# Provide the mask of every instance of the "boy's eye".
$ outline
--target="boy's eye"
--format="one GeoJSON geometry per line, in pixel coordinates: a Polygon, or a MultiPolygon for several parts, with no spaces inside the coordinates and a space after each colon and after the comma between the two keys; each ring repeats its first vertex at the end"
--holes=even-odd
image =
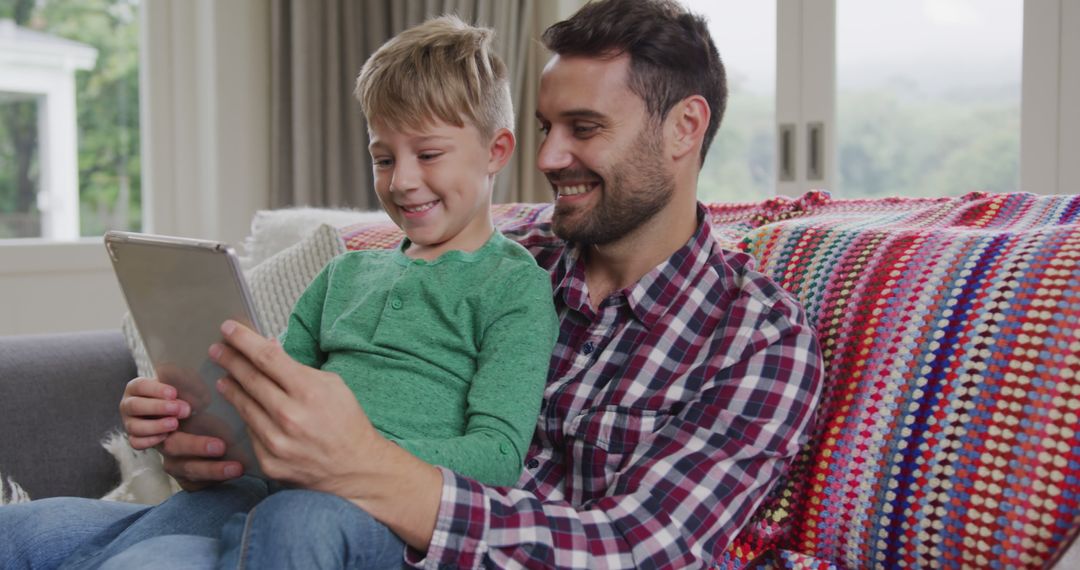
{"type": "Polygon", "coordinates": [[[551,127],[552,126],[548,123],[540,122],[542,123],[539,123],[538,127],[541,133],[546,136],[549,134],[551,127]]]}
{"type": "Polygon", "coordinates": [[[389,167],[393,164],[393,160],[389,158],[373,158],[373,165],[377,168],[385,168],[389,167]]]}
{"type": "Polygon", "coordinates": [[[422,160],[431,160],[439,157],[443,153],[439,152],[427,152],[421,153],[417,156],[422,160]]]}

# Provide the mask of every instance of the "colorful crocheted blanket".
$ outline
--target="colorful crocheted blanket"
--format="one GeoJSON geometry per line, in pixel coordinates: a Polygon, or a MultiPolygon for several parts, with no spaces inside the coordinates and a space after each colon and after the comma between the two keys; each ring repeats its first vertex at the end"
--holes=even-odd
{"type": "MultiPolygon", "coordinates": [[[[958,198],[924,199],[834,200],[826,192],[811,192],[797,199],[777,198],[756,204],[706,205],[719,241],[754,255],[763,271],[801,300],[818,332],[826,366],[826,387],[814,430],[790,470],[717,565],[723,568],[741,568],[754,559],[790,568],[993,567],[1041,568],[1053,562],[1080,530],[1080,445],[1077,417],[1080,412],[1080,197],[974,193],[958,198]]],[[[391,246],[402,237],[392,226],[343,229],[348,248],[391,246]]],[[[513,204],[496,207],[496,223],[503,227],[550,217],[549,205],[513,204]]]]}

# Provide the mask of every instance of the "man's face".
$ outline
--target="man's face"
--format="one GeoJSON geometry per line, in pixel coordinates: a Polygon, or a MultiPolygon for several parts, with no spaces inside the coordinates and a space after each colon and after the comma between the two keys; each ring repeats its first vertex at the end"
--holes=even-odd
{"type": "Polygon", "coordinates": [[[651,218],[669,202],[674,188],[673,176],[665,158],[662,127],[647,111],[643,100],[629,89],[627,82],[630,60],[628,55],[605,59],[556,55],[543,71],[539,91],[537,117],[545,136],[538,153],[538,167],[546,175],[556,195],[553,229],[562,238],[577,243],[603,245],[620,239],[651,218]]]}

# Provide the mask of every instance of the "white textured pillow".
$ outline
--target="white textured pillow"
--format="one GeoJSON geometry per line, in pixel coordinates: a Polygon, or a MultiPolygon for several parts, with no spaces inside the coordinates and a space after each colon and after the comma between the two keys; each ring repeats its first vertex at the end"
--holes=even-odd
{"type": "MultiPolygon", "coordinates": [[[[323,224],[298,242],[276,253],[245,272],[257,316],[267,336],[279,336],[288,324],[288,319],[295,302],[318,273],[330,260],[345,251],[345,247],[336,229],[332,225],[323,224]]],[[[122,330],[134,359],[140,376],[151,376],[155,373],[129,313],[123,319],[122,330]]]]}
{"type": "Polygon", "coordinates": [[[248,271],[246,275],[257,313],[266,334],[277,337],[285,330],[293,307],[299,297],[319,272],[335,257],[345,252],[345,247],[336,229],[332,225],[323,224],[301,241],[277,253],[248,271]]]}
{"type": "Polygon", "coordinates": [[[241,268],[246,271],[261,263],[273,255],[298,242],[320,224],[328,224],[339,228],[365,222],[373,223],[391,221],[385,211],[366,211],[342,209],[298,207],[272,210],[261,210],[254,215],[251,226],[251,232],[238,249],[241,268]]]}

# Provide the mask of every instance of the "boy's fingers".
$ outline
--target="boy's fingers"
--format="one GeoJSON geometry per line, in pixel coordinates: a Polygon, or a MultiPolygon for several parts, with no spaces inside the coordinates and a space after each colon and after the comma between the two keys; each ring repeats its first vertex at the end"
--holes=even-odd
{"type": "MultiPolygon", "coordinates": [[[[135,419],[128,419],[124,424],[125,430],[129,437],[155,437],[160,436],[162,441],[170,432],[176,431],[178,424],[178,419],[171,417],[151,420],[135,419]]],[[[159,441],[151,445],[156,445],[159,441]]]]}
{"type": "Polygon", "coordinates": [[[177,392],[175,388],[154,378],[138,377],[129,382],[125,391],[127,395],[171,400],[177,398],[177,392]]]}
{"type": "Polygon", "coordinates": [[[147,417],[170,416],[178,418],[187,418],[190,414],[190,404],[181,400],[165,400],[154,398],[138,397],[132,396],[122,400],[120,408],[123,415],[135,417],[147,417]]]}

